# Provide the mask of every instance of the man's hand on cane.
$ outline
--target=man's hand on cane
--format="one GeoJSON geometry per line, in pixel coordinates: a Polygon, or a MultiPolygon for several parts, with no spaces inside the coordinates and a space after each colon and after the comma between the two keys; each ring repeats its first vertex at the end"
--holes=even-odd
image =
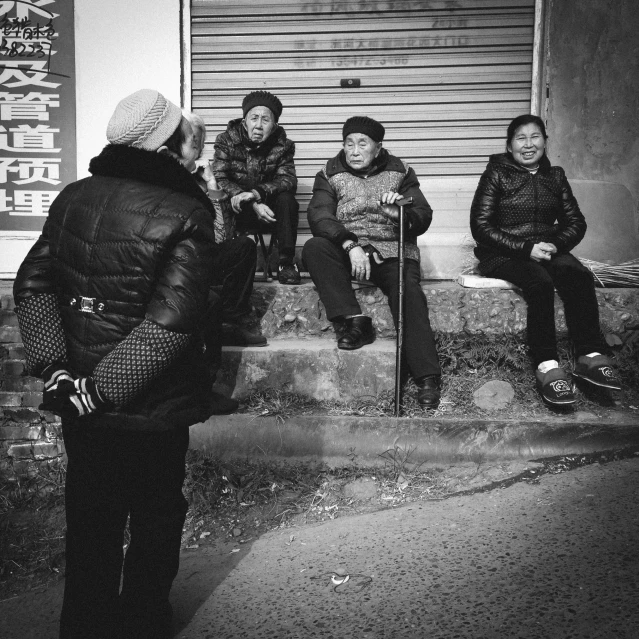
{"type": "Polygon", "coordinates": [[[383,213],[389,218],[395,221],[399,220],[399,207],[394,203],[398,200],[402,199],[402,197],[399,193],[390,191],[382,194],[380,198],[380,203],[383,213]]]}

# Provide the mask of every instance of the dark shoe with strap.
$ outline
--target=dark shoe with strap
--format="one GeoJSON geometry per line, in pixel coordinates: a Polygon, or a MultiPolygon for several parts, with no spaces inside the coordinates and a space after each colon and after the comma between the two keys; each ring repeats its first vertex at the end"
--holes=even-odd
{"type": "Polygon", "coordinates": [[[536,381],[538,390],[544,400],[549,404],[555,406],[568,406],[574,404],[576,400],[571,382],[568,379],[565,373],[561,368],[557,367],[543,373],[538,370],[536,372],[536,381]]]}
{"type": "Polygon", "coordinates": [[[573,372],[574,376],[584,380],[598,387],[613,390],[621,390],[621,385],[611,365],[609,358],[604,355],[598,355],[593,357],[582,356],[577,359],[573,372]]]}
{"type": "Polygon", "coordinates": [[[297,285],[301,283],[301,277],[297,265],[293,263],[289,264],[280,264],[278,272],[278,280],[280,284],[289,285],[297,285]]]}
{"type": "Polygon", "coordinates": [[[439,404],[441,396],[441,377],[434,375],[429,375],[415,381],[418,390],[417,393],[417,401],[421,407],[431,409],[436,409],[439,404]]]}
{"type": "Polygon", "coordinates": [[[375,339],[375,331],[370,317],[366,316],[358,316],[349,318],[345,322],[345,327],[343,332],[337,343],[339,349],[350,350],[356,350],[367,344],[371,344],[375,339]]]}
{"type": "Polygon", "coordinates": [[[252,328],[241,323],[229,322],[222,322],[222,335],[221,340],[223,346],[267,346],[267,340],[258,327],[252,328]]]}

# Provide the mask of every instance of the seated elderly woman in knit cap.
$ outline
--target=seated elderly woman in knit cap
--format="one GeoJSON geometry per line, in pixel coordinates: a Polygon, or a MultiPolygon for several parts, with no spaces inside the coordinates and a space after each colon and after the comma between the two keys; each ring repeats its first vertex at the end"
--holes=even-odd
{"type": "Polygon", "coordinates": [[[266,91],[255,91],[246,95],[242,103],[243,118],[234,119],[228,123],[227,130],[217,136],[214,146],[213,172],[219,186],[231,199],[232,208],[237,215],[237,229],[239,233],[259,227],[263,232],[274,233],[277,240],[279,256],[278,281],[283,284],[300,284],[299,270],[294,262],[297,235],[299,206],[295,198],[297,180],[294,162],[295,146],[278,122],[283,108],[281,101],[274,95],[266,91]]]}
{"type": "Polygon", "coordinates": [[[409,370],[418,387],[418,402],[425,408],[437,408],[440,398],[441,371],[430,323],[427,301],[420,284],[420,256],[416,238],[427,230],[432,220],[432,210],[421,191],[415,171],[382,147],[385,130],[382,124],[368,117],[356,116],[347,120],[343,127],[343,150],[316,175],[312,198],[308,208],[308,218],[313,237],[304,245],[303,258],[326,309],[328,320],[344,322],[344,332],[338,340],[338,349],[353,350],[374,342],[375,336],[371,318],[362,314],[351,284],[351,276],[361,281],[370,280],[386,294],[393,318],[397,324],[398,310],[398,265],[399,209],[395,202],[403,197],[413,197],[413,203],[405,209],[406,220],[405,239],[405,328],[404,353],[409,370]]]}

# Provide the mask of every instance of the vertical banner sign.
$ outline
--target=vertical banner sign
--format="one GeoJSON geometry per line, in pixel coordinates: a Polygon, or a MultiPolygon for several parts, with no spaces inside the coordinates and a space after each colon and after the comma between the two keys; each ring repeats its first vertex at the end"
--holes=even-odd
{"type": "Polygon", "coordinates": [[[51,203],[63,187],[76,179],[74,43],[74,0],[0,0],[0,231],[40,231],[51,203]]]}

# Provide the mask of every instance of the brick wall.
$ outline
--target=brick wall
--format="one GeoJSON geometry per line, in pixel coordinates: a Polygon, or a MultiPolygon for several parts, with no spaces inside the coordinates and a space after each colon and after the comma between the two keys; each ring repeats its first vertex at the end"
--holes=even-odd
{"type": "Polygon", "coordinates": [[[59,459],[64,452],[59,418],[48,411],[40,411],[37,407],[42,400],[42,380],[24,375],[24,353],[11,294],[3,292],[0,296],[0,478],[14,480],[33,473],[38,465],[59,459]]]}

